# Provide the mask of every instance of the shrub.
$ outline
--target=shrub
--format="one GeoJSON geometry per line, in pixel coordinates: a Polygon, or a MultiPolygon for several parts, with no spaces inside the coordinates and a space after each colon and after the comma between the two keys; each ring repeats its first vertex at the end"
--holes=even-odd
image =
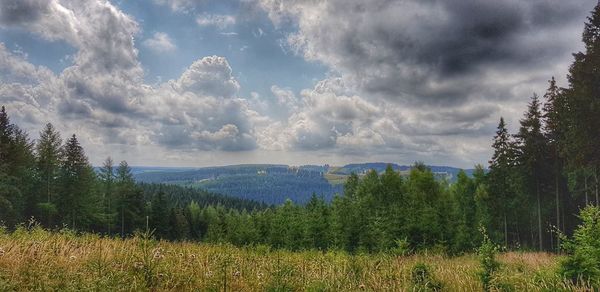
{"type": "Polygon", "coordinates": [[[484,228],[481,228],[483,239],[482,243],[478,250],[479,261],[480,263],[481,269],[479,273],[480,279],[483,285],[484,291],[490,291],[492,287],[492,281],[494,277],[495,272],[499,269],[500,263],[496,260],[495,256],[499,248],[492,242],[484,228]]]}
{"type": "Polygon", "coordinates": [[[429,266],[423,263],[416,263],[413,267],[411,271],[411,281],[414,286],[415,290],[420,291],[441,291],[442,287],[441,283],[437,280],[431,272],[429,266]]]}
{"type": "Polygon", "coordinates": [[[394,255],[401,256],[405,256],[413,252],[408,241],[406,237],[402,239],[396,239],[395,241],[395,245],[394,247],[390,249],[390,253],[394,255]]]}
{"type": "Polygon", "coordinates": [[[560,274],[574,282],[586,282],[597,288],[600,287],[600,208],[592,206],[588,206],[580,212],[579,218],[583,221],[576,229],[571,239],[563,238],[563,243],[562,248],[567,253],[567,257],[561,262],[560,269],[560,274]]]}

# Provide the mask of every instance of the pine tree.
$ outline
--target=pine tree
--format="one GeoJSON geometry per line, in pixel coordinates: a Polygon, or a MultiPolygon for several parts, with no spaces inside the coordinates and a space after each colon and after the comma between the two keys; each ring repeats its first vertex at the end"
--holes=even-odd
{"type": "Polygon", "coordinates": [[[521,126],[517,137],[519,145],[519,163],[522,171],[521,174],[524,183],[523,189],[532,201],[535,201],[537,212],[537,242],[539,250],[543,250],[544,242],[543,238],[544,232],[542,226],[542,221],[543,213],[542,206],[545,172],[547,168],[545,164],[545,157],[547,157],[547,147],[546,140],[542,132],[542,114],[540,108],[540,103],[537,95],[534,94],[528,106],[528,110],[525,113],[524,117],[520,122],[521,126]]]}
{"type": "Polygon", "coordinates": [[[104,219],[106,226],[106,230],[107,234],[111,235],[111,227],[113,223],[113,210],[111,202],[113,195],[113,188],[115,177],[113,161],[110,157],[107,157],[99,171],[99,177],[103,187],[102,194],[102,198],[104,210],[104,219]]]}
{"type": "Polygon", "coordinates": [[[126,161],[121,161],[116,172],[116,188],[117,198],[116,207],[119,214],[120,229],[120,233],[122,237],[134,231],[136,227],[140,226],[143,219],[143,192],[135,183],[131,170],[126,161]]]}
{"type": "Polygon", "coordinates": [[[579,167],[597,168],[600,164],[600,73],[598,69],[600,65],[600,4],[593,11],[585,25],[582,39],[585,45],[585,51],[574,54],[575,59],[569,70],[568,80],[570,85],[565,91],[564,100],[569,130],[566,134],[565,142],[568,162],[571,169],[579,167]]]}
{"type": "Polygon", "coordinates": [[[10,120],[3,105],[0,109],[0,221],[11,226],[18,222],[19,216],[17,202],[21,196],[20,190],[14,185],[14,177],[10,174],[11,162],[11,146],[13,143],[13,134],[14,126],[10,124],[10,120]]]}
{"type": "Polygon", "coordinates": [[[55,129],[51,123],[48,123],[40,133],[40,137],[36,145],[37,171],[39,175],[38,189],[41,196],[37,205],[42,217],[42,222],[47,226],[52,226],[53,222],[52,219],[57,213],[56,199],[56,194],[58,190],[58,185],[59,171],[62,158],[61,146],[62,142],[60,135],[55,129]]]}
{"type": "MultiPolygon", "coordinates": [[[[543,109],[544,134],[548,143],[548,159],[553,167],[554,181],[555,205],[555,227],[561,233],[561,191],[564,187],[563,166],[561,152],[564,142],[566,129],[565,124],[566,117],[564,117],[566,111],[565,106],[564,97],[557,85],[553,76],[549,82],[549,87],[544,95],[545,103],[543,109]]],[[[560,245],[560,237],[557,233],[556,238],[558,248],[560,245]]]]}
{"type": "Polygon", "coordinates": [[[475,242],[473,239],[477,237],[477,228],[475,196],[476,186],[472,179],[469,178],[465,172],[461,170],[458,174],[456,183],[452,185],[451,190],[453,202],[453,215],[455,227],[453,231],[453,240],[452,238],[454,252],[459,252],[471,250],[475,247],[475,242]]]}
{"type": "Polygon", "coordinates": [[[13,131],[13,127],[10,123],[10,120],[3,105],[0,109],[0,173],[6,173],[8,164],[11,139],[13,131]]]}
{"type": "Polygon", "coordinates": [[[165,196],[164,192],[160,192],[154,196],[151,203],[151,209],[149,221],[150,227],[154,232],[155,236],[159,238],[169,238],[171,234],[171,228],[169,220],[170,210],[167,202],[165,196]]]}
{"type": "Polygon", "coordinates": [[[307,217],[306,228],[306,245],[311,248],[315,248],[320,250],[324,250],[329,247],[330,238],[330,234],[328,233],[330,221],[329,218],[329,211],[323,198],[318,198],[314,193],[305,208],[307,217]]]}
{"type": "Polygon", "coordinates": [[[489,209],[494,217],[493,222],[498,223],[502,222],[500,226],[496,225],[489,232],[494,236],[497,230],[502,230],[504,246],[508,246],[509,218],[515,218],[512,211],[514,206],[518,203],[513,193],[511,182],[512,171],[514,173],[514,146],[504,120],[501,116],[492,147],[494,150],[493,156],[489,163],[490,167],[489,178],[488,182],[490,187],[489,192],[491,205],[489,209]]]}
{"type": "Polygon", "coordinates": [[[73,135],[64,146],[64,158],[61,165],[60,176],[61,192],[58,200],[58,210],[62,215],[63,223],[74,229],[87,226],[93,222],[97,213],[96,201],[94,197],[94,193],[95,175],[81,146],[75,135],[73,135]]]}

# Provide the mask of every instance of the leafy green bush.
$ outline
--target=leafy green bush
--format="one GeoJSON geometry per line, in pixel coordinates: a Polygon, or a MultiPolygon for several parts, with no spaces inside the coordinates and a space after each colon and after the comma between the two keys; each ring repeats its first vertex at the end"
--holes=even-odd
{"type": "Polygon", "coordinates": [[[600,287],[600,208],[592,206],[588,206],[580,212],[579,218],[583,221],[576,229],[571,239],[563,237],[563,242],[562,249],[567,252],[567,257],[561,262],[560,269],[560,274],[574,282],[582,281],[588,283],[596,288],[600,287]]]}
{"type": "Polygon", "coordinates": [[[441,291],[442,287],[441,283],[437,280],[431,272],[429,266],[423,263],[416,263],[413,267],[411,271],[411,280],[413,284],[416,291],[441,291]]]}
{"type": "Polygon", "coordinates": [[[407,238],[402,238],[404,239],[396,239],[395,242],[395,246],[390,249],[390,253],[394,255],[401,256],[405,256],[411,253],[412,253],[412,248],[411,250],[410,244],[407,238]]]}
{"type": "Polygon", "coordinates": [[[492,281],[494,277],[495,272],[500,268],[500,264],[495,258],[498,248],[491,240],[487,234],[486,230],[484,228],[480,228],[483,236],[483,240],[481,245],[478,249],[478,253],[481,269],[479,273],[480,279],[483,285],[484,291],[490,291],[493,286],[492,281]]]}

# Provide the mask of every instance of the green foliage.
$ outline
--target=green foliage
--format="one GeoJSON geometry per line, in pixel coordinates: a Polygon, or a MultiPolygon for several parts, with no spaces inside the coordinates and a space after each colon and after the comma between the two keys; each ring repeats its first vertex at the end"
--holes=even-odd
{"type": "Polygon", "coordinates": [[[561,262],[560,273],[565,277],[575,282],[580,281],[591,283],[596,287],[600,289],[600,208],[592,206],[588,206],[582,210],[579,216],[582,222],[576,229],[571,240],[564,237],[563,248],[567,253],[567,257],[561,262]]]}
{"type": "Polygon", "coordinates": [[[481,245],[478,249],[478,253],[481,270],[479,272],[479,276],[482,283],[484,291],[490,291],[493,287],[493,280],[496,273],[500,267],[500,263],[495,258],[498,251],[498,247],[492,242],[484,228],[481,228],[481,232],[483,236],[483,240],[481,245]]]}
{"type": "Polygon", "coordinates": [[[417,291],[442,291],[442,284],[436,279],[432,273],[430,268],[427,264],[423,263],[416,263],[411,270],[411,282],[413,283],[414,287],[417,291]]]}

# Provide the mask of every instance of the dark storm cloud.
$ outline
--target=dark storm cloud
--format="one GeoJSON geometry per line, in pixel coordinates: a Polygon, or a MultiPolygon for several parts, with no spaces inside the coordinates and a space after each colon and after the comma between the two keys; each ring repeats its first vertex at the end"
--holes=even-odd
{"type": "Polygon", "coordinates": [[[485,73],[504,73],[515,72],[527,74],[548,68],[553,60],[564,58],[573,48],[573,36],[579,36],[586,16],[596,3],[596,0],[574,1],[550,0],[534,0],[530,1],[510,0],[493,1],[485,0],[374,1],[344,0],[315,1],[303,0],[281,2],[270,0],[262,0],[261,4],[276,24],[287,18],[298,25],[298,32],[290,35],[287,42],[307,59],[323,62],[338,72],[366,93],[380,94],[391,100],[403,100],[416,99],[422,102],[459,102],[483,93],[483,87],[490,87],[485,73]]]}

